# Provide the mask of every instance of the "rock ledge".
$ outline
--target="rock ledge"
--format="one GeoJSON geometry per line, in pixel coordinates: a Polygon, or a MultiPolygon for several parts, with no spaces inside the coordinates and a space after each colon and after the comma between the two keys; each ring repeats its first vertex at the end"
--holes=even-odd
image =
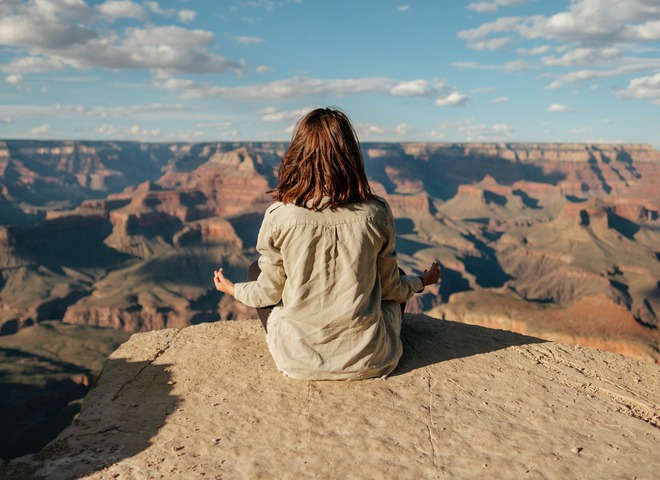
{"type": "Polygon", "coordinates": [[[657,473],[657,454],[660,443],[660,366],[608,353],[538,339],[503,331],[439,320],[422,315],[407,315],[402,333],[405,353],[399,367],[389,378],[357,382],[300,382],[282,376],[274,367],[257,320],[209,324],[136,334],[109,357],[98,383],[85,400],[77,421],[38,454],[17,459],[0,470],[1,478],[96,479],[209,478],[213,479],[296,478],[511,478],[652,479],[657,473]]]}

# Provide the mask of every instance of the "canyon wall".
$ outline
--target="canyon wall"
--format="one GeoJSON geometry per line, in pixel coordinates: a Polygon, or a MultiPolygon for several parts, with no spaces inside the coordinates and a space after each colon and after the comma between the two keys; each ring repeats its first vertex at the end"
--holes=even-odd
{"type": "MultiPolygon", "coordinates": [[[[433,312],[436,316],[506,328],[593,345],[653,361],[659,361],[660,269],[660,152],[646,145],[524,144],[365,143],[363,147],[366,169],[375,192],[388,200],[396,217],[399,260],[406,271],[418,272],[434,259],[443,266],[443,282],[408,302],[409,312],[433,312]]],[[[236,281],[244,280],[246,266],[256,258],[255,242],[262,216],[272,197],[266,192],[275,186],[279,162],[287,145],[282,143],[247,143],[149,144],[126,142],[48,142],[7,140],[0,143],[0,332],[7,335],[44,320],[57,319],[71,324],[105,326],[133,332],[255,316],[253,312],[213,290],[212,271],[222,264],[236,281]]]]}

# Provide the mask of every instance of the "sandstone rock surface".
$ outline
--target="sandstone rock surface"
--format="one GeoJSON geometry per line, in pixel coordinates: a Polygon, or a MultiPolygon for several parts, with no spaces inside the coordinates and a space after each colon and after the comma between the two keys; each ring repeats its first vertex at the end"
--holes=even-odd
{"type": "Polygon", "coordinates": [[[406,315],[402,335],[405,353],[398,368],[389,378],[357,382],[299,382],[279,374],[270,358],[258,320],[209,324],[137,334],[110,356],[98,383],[85,400],[78,420],[40,453],[15,460],[0,471],[1,478],[96,479],[206,478],[221,479],[290,478],[512,478],[657,479],[657,454],[660,443],[660,366],[608,353],[541,340],[503,331],[439,320],[422,315],[406,315]]]}

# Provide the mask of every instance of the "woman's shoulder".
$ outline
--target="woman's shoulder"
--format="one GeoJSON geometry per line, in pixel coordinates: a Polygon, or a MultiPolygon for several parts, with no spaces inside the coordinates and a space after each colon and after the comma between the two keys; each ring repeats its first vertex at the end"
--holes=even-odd
{"type": "Polygon", "coordinates": [[[388,216],[392,216],[391,208],[388,202],[383,198],[374,194],[368,202],[372,207],[378,214],[388,216]]]}
{"type": "Polygon", "coordinates": [[[360,218],[366,221],[370,219],[387,223],[392,216],[390,206],[383,197],[373,196],[364,202],[344,205],[334,209],[313,210],[289,203],[276,202],[270,205],[265,213],[265,217],[275,228],[300,223],[342,223],[348,221],[354,221],[360,218]]]}

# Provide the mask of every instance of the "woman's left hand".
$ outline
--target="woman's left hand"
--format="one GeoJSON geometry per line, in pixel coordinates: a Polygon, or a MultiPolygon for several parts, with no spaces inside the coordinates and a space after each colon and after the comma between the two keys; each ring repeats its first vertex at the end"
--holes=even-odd
{"type": "Polygon", "coordinates": [[[421,277],[423,282],[425,286],[432,285],[440,281],[441,275],[441,270],[437,262],[433,262],[430,268],[424,271],[423,275],[421,277]]]}
{"type": "Polygon", "coordinates": [[[234,295],[234,283],[232,282],[223,275],[223,270],[224,269],[220,268],[216,271],[214,271],[214,283],[217,290],[223,293],[228,294],[232,296],[234,295]]]}

